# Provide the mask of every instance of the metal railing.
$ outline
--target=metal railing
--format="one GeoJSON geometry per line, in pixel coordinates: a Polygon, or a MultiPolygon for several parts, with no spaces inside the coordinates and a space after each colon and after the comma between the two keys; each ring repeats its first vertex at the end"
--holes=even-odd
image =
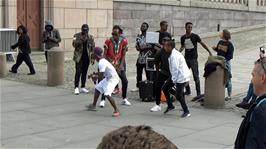
{"type": "Polygon", "coordinates": [[[266,6],[266,0],[257,0],[257,6],[266,6]]]}
{"type": "Polygon", "coordinates": [[[198,0],[200,1],[215,2],[226,3],[233,4],[237,4],[244,5],[248,6],[248,0],[198,0]]]}
{"type": "Polygon", "coordinates": [[[0,28],[0,52],[7,53],[13,53],[16,52],[9,47],[17,42],[17,37],[16,30],[14,29],[0,28]]]}

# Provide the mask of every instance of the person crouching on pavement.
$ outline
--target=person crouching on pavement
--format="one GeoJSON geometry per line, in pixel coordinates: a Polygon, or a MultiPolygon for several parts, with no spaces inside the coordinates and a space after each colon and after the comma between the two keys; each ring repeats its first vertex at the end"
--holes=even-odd
{"type": "Polygon", "coordinates": [[[10,71],[10,72],[15,73],[17,73],[17,70],[22,63],[24,61],[29,68],[30,72],[28,75],[34,75],[36,73],[30,57],[31,50],[30,45],[30,39],[27,33],[27,28],[22,25],[19,25],[17,29],[17,33],[19,36],[19,38],[17,43],[11,46],[11,49],[14,49],[18,47],[19,51],[16,62],[12,67],[10,71]]]}
{"type": "Polygon", "coordinates": [[[95,58],[98,63],[98,68],[99,72],[97,72],[93,79],[96,83],[97,80],[101,81],[95,87],[94,99],[92,104],[86,106],[88,110],[93,111],[97,110],[96,109],[96,104],[100,94],[103,94],[109,101],[113,107],[114,109],[113,116],[116,117],[120,116],[120,113],[117,107],[113,98],[111,97],[112,93],[116,86],[119,82],[119,77],[116,70],[112,64],[104,58],[103,57],[103,49],[99,48],[101,47],[96,47],[94,50],[94,54],[95,58]]]}
{"type": "Polygon", "coordinates": [[[77,95],[81,92],[83,93],[87,93],[89,92],[85,87],[87,75],[88,68],[90,63],[90,55],[95,46],[95,44],[94,39],[92,35],[88,34],[89,30],[89,26],[87,24],[83,24],[81,28],[81,32],[74,35],[73,43],[72,44],[75,49],[74,52],[73,60],[75,61],[75,68],[76,68],[74,85],[75,87],[74,94],[77,95]],[[81,90],[79,90],[79,83],[81,77],[81,90]]]}
{"type": "MultiPolygon", "coordinates": [[[[164,93],[165,92],[170,90],[175,84],[176,88],[176,93],[175,95],[177,100],[179,101],[184,112],[181,116],[182,118],[187,117],[188,117],[191,115],[189,111],[185,100],[184,91],[185,86],[186,86],[190,79],[190,74],[191,76],[189,69],[187,65],[184,57],[179,51],[175,49],[175,44],[174,40],[167,40],[169,41],[165,41],[164,46],[165,51],[169,54],[168,63],[169,61],[169,68],[171,73],[171,77],[169,77],[168,82],[172,82],[165,86],[163,88],[164,93]]],[[[168,97],[167,101],[168,107],[165,113],[166,113],[174,107],[170,99],[168,97]]]]}

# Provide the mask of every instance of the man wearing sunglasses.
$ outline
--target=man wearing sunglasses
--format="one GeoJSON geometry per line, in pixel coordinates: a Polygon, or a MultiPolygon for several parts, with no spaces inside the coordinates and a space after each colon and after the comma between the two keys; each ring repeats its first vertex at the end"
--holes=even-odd
{"type": "Polygon", "coordinates": [[[260,59],[256,61],[252,72],[252,80],[254,91],[254,93],[258,96],[256,100],[251,106],[247,112],[246,116],[245,117],[240,126],[237,137],[235,143],[235,149],[250,149],[248,148],[257,149],[266,149],[266,95],[266,59],[265,57],[261,57],[260,59]]]}
{"type": "MultiPolygon", "coordinates": [[[[128,40],[120,34],[122,34],[122,30],[119,25],[115,25],[113,28],[112,33],[112,37],[108,39],[105,41],[104,50],[104,56],[115,68],[122,82],[122,96],[123,100],[122,101],[122,105],[130,106],[132,104],[128,101],[127,97],[127,94],[128,82],[125,69],[126,66],[125,61],[125,56],[126,52],[128,49],[128,40]]],[[[104,107],[105,103],[105,101],[103,98],[100,104],[101,107],[104,107]]]]}

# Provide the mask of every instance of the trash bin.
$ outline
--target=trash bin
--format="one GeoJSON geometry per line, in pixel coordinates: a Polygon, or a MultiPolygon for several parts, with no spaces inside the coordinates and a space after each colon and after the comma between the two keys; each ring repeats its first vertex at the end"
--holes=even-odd
{"type": "Polygon", "coordinates": [[[58,47],[54,47],[48,51],[48,57],[47,74],[47,85],[49,86],[53,86],[62,85],[64,82],[64,53],[63,49],[62,49],[58,47]]]}
{"type": "Polygon", "coordinates": [[[221,66],[216,66],[216,71],[212,72],[209,76],[205,78],[205,93],[204,106],[208,108],[212,108],[216,109],[219,108],[223,108],[225,103],[225,92],[224,75],[225,75],[224,70],[221,66]]]}
{"type": "Polygon", "coordinates": [[[2,78],[6,77],[7,73],[7,69],[6,58],[6,54],[4,53],[0,53],[0,78],[2,78]]]}

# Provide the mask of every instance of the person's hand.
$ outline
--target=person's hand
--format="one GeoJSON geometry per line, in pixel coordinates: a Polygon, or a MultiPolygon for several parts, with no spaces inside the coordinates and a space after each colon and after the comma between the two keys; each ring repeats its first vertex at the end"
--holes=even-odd
{"type": "Polygon", "coordinates": [[[13,45],[9,47],[12,49],[14,49],[17,48],[13,45]]]}
{"type": "Polygon", "coordinates": [[[98,79],[98,75],[92,75],[91,79],[92,79],[93,82],[97,82],[98,79]]]}

